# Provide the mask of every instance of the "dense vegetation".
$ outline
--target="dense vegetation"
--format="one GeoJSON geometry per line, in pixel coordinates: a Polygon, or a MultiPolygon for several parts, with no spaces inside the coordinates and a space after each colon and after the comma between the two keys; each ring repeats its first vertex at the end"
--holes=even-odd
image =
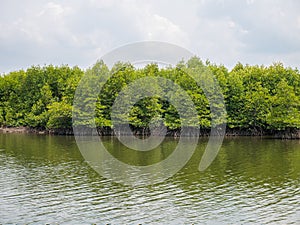
{"type": "MultiPolygon", "coordinates": [[[[189,94],[195,105],[198,113],[199,126],[204,129],[212,127],[209,103],[203,91],[189,75],[189,71],[195,71],[205,67],[211,70],[218,80],[225,100],[227,113],[227,126],[234,129],[263,130],[286,130],[292,128],[300,129],[300,74],[298,69],[286,68],[280,63],[276,63],[270,66],[254,66],[238,64],[230,71],[222,65],[215,65],[208,62],[204,63],[195,56],[185,63],[180,61],[175,67],[160,68],[154,63],[138,69],[129,63],[116,63],[111,70],[100,60],[91,68],[84,72],[90,76],[102,73],[108,73],[112,75],[110,79],[104,85],[98,98],[95,110],[95,122],[98,127],[111,127],[110,117],[111,107],[118,93],[128,84],[136,79],[148,76],[160,76],[171,80],[178,84],[189,94]]],[[[64,66],[57,67],[50,65],[45,67],[34,66],[26,70],[15,71],[0,77],[0,126],[12,127],[21,126],[43,129],[72,128],[72,106],[75,90],[84,73],[80,68],[64,66]]],[[[164,99],[157,97],[149,97],[137,102],[131,110],[129,120],[132,127],[139,128],[147,127],[152,117],[160,117],[164,119],[164,124],[171,130],[178,129],[180,125],[180,118],[175,108],[164,99]]],[[[218,123],[224,123],[221,119],[218,123]]]]}

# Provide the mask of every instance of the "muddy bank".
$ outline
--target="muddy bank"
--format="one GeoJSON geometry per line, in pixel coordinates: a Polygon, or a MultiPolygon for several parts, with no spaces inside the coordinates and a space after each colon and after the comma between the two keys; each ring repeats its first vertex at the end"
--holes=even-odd
{"type": "MultiPolygon", "coordinates": [[[[236,129],[227,128],[225,136],[231,137],[238,136],[258,136],[271,138],[282,139],[300,139],[300,129],[291,128],[284,130],[263,130],[255,128],[241,129],[236,129]]],[[[52,135],[74,135],[73,128],[63,128],[47,130],[46,129],[25,127],[0,127],[0,133],[27,133],[45,135],[45,134],[52,135]]],[[[109,127],[98,127],[97,132],[93,129],[86,127],[80,127],[78,129],[81,135],[89,135],[110,136],[131,135],[130,131],[122,129],[112,129],[109,127]]],[[[156,130],[153,135],[159,136],[162,135],[172,137],[179,137],[181,133],[181,129],[172,130],[169,129],[165,130],[156,130]]],[[[148,128],[131,128],[132,132],[135,136],[142,136],[146,137],[152,134],[148,128]]],[[[196,136],[197,132],[194,128],[186,129],[185,136],[196,136]]],[[[200,129],[200,136],[210,136],[210,129],[200,129]]]]}
{"type": "Polygon", "coordinates": [[[67,128],[53,129],[49,130],[40,128],[20,127],[0,127],[0,133],[19,133],[34,134],[38,134],[43,135],[47,134],[58,135],[73,135],[73,129],[71,128],[67,128]]]}
{"type": "Polygon", "coordinates": [[[300,139],[300,129],[294,128],[289,128],[285,130],[263,130],[255,128],[243,129],[233,129],[227,128],[226,131],[226,136],[258,136],[271,138],[280,139],[300,139]]]}

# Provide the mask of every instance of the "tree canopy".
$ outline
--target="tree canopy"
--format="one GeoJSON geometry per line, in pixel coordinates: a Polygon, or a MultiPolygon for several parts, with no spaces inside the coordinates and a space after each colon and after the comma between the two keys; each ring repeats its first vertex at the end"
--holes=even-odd
{"type": "MultiPolygon", "coordinates": [[[[149,64],[142,68],[135,68],[131,63],[118,62],[110,70],[103,61],[98,61],[93,67],[84,71],[77,67],[71,68],[67,65],[59,66],[50,65],[42,67],[36,66],[23,70],[11,72],[0,77],[0,125],[9,127],[24,126],[43,129],[72,128],[72,107],[75,91],[81,79],[85,74],[89,76],[97,76],[105,73],[110,75],[96,99],[96,107],[92,106],[88,97],[88,92],[92,93],[91,86],[86,79],[86,101],[82,103],[84,107],[91,107],[95,112],[95,122],[98,127],[111,127],[111,112],[114,101],[121,91],[132,82],[143,77],[162,77],[170,80],[179,85],[191,98],[198,114],[198,127],[208,129],[219,124],[211,124],[211,106],[205,92],[189,74],[195,71],[200,74],[203,69],[208,69],[214,75],[218,82],[224,97],[227,112],[226,119],[228,128],[271,130],[283,130],[291,128],[300,128],[300,74],[297,68],[284,67],[282,63],[275,63],[270,66],[246,65],[239,63],[230,71],[224,66],[212,64],[208,62],[204,63],[196,56],[185,62],[179,62],[176,66],[160,68],[157,64],[149,64]]],[[[165,126],[172,130],[181,128],[181,119],[175,107],[164,99],[158,96],[154,96],[142,99],[134,104],[127,116],[131,126],[135,128],[146,128],[153,118],[161,118],[165,126]]],[[[221,125],[226,120],[218,120],[221,125]]],[[[89,125],[83,121],[81,125],[89,125]]]]}

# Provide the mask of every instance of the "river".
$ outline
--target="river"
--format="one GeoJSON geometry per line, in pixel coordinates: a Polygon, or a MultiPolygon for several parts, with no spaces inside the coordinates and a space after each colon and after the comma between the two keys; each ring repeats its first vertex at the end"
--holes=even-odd
{"type": "MultiPolygon", "coordinates": [[[[80,223],[115,224],[246,224],[250,223],[267,224],[300,224],[300,140],[278,140],[263,138],[250,138],[242,137],[225,139],[218,155],[208,169],[200,173],[197,168],[207,142],[207,138],[200,138],[198,146],[190,161],[175,175],[161,183],[140,187],[125,186],[111,181],[102,177],[91,168],[85,161],[77,147],[74,137],[15,134],[0,134],[0,223],[4,224],[11,223],[44,223],[76,224],[80,223]]],[[[167,138],[163,143],[166,157],[170,154],[178,142],[172,138],[167,138]]],[[[129,164],[133,158],[132,153],[118,154],[122,149],[121,145],[117,144],[116,155],[129,164]]],[[[103,138],[103,142],[111,146],[118,142],[115,137],[103,138]]],[[[147,155],[148,161],[151,156],[147,155]]]]}

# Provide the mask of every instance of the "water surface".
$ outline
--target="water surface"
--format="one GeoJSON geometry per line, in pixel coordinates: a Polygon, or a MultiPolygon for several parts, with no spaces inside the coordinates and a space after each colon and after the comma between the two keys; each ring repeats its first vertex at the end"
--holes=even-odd
{"type": "MultiPolygon", "coordinates": [[[[132,187],[114,183],[100,176],[85,162],[78,149],[74,137],[54,136],[42,136],[19,134],[0,134],[0,223],[57,223],[141,224],[242,224],[246,223],[275,224],[300,224],[300,140],[278,140],[254,138],[241,138],[225,139],[219,154],[211,166],[205,172],[199,172],[197,168],[206,145],[207,139],[200,139],[198,147],[188,164],[174,176],[162,183],[143,187],[132,187]]],[[[157,161],[157,152],[148,153],[147,157],[126,150],[113,138],[104,138],[105,144],[116,157],[125,162],[142,165],[157,161]]],[[[177,144],[177,140],[171,139],[166,139],[158,150],[162,158],[167,157],[177,144]]]]}

